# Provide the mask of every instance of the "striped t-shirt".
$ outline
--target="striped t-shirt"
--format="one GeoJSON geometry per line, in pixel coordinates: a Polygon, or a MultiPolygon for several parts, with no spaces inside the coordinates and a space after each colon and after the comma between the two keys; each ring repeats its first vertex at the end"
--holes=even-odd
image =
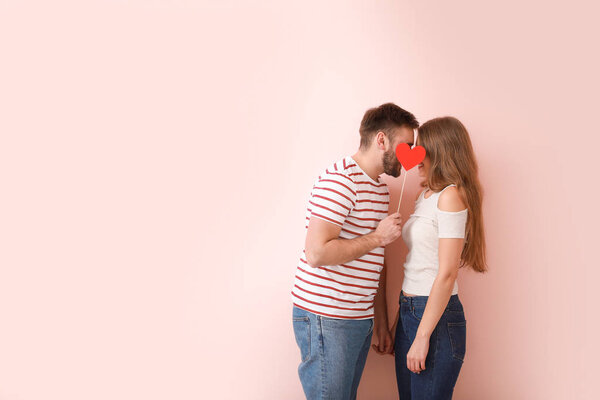
{"type": "MultiPolygon", "coordinates": [[[[293,304],[298,307],[323,316],[344,319],[366,319],[374,317],[374,298],[378,287],[380,274],[384,264],[384,246],[377,248],[354,260],[340,265],[331,265],[314,268],[308,265],[303,249],[297,266],[292,295],[293,304]]],[[[351,156],[347,156],[328,167],[318,178],[312,189],[306,211],[306,229],[311,216],[325,220],[341,227],[339,238],[352,239],[373,232],[380,221],[388,215],[389,193],[387,185],[383,182],[374,181],[361,169],[351,156]]]]}

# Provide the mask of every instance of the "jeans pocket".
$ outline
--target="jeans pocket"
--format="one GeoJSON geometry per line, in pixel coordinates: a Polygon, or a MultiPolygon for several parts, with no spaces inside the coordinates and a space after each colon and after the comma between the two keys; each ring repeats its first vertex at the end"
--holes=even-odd
{"type": "Polygon", "coordinates": [[[426,306],[411,306],[410,308],[410,312],[413,317],[419,321],[421,321],[422,318],[424,313],[425,307],[426,306]]]}
{"type": "Polygon", "coordinates": [[[310,325],[310,321],[309,317],[293,317],[293,326],[296,342],[300,349],[301,353],[301,359],[303,363],[308,360],[310,356],[311,342],[310,325]]]}
{"type": "Polygon", "coordinates": [[[466,320],[461,322],[449,322],[447,323],[450,342],[452,354],[453,357],[461,361],[464,361],[466,350],[466,320]]]}

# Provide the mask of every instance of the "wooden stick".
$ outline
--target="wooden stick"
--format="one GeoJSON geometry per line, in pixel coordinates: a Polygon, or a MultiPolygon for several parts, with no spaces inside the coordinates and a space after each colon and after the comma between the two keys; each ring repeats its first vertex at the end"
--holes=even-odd
{"type": "Polygon", "coordinates": [[[401,171],[404,171],[404,175],[403,182],[401,190],[400,200],[399,198],[397,213],[399,212],[400,207],[402,199],[404,188],[405,183],[407,174],[407,171],[402,167],[401,166],[401,171]]]}
{"type": "MultiPolygon", "coordinates": [[[[401,166],[401,172],[404,171],[404,175],[403,182],[401,190],[400,198],[399,199],[397,213],[399,212],[400,207],[403,195],[404,187],[406,179],[407,173],[408,171],[405,170],[403,166],[401,166]]],[[[415,128],[414,130],[413,128],[414,142],[412,148],[417,145],[416,144],[418,134],[418,130],[415,128]]]]}

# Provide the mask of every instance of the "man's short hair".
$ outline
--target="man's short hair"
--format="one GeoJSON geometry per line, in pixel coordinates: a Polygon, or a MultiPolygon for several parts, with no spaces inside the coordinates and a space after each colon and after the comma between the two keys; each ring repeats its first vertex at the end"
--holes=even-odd
{"type": "Polygon", "coordinates": [[[392,103],[385,103],[378,107],[367,110],[361,122],[359,131],[361,136],[360,147],[365,149],[368,148],[374,136],[377,132],[382,131],[389,135],[391,129],[398,128],[404,126],[414,129],[418,128],[419,124],[414,115],[407,111],[392,103]]]}

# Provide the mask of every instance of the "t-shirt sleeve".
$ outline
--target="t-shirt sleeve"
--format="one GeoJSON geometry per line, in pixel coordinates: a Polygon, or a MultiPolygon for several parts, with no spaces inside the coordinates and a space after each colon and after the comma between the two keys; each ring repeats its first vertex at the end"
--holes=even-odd
{"type": "Polygon", "coordinates": [[[312,217],[313,216],[337,225],[341,227],[349,213],[355,205],[356,195],[355,185],[351,178],[344,174],[340,173],[323,173],[313,187],[309,202],[312,217]]]}
{"type": "Polygon", "coordinates": [[[468,210],[467,209],[456,212],[445,211],[437,209],[438,234],[438,238],[465,238],[466,225],[468,210]]]}

